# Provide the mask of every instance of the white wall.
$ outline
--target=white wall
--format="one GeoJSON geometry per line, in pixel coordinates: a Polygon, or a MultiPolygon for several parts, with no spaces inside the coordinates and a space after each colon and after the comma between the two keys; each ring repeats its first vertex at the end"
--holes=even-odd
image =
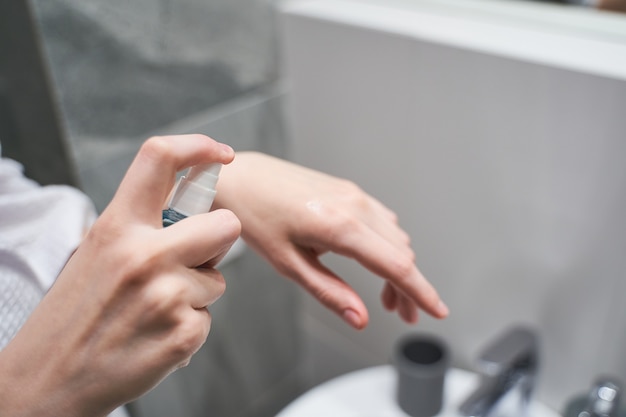
{"type": "Polygon", "coordinates": [[[533,21],[506,19],[423,6],[429,2],[367,1],[297,1],[284,9],[284,55],[290,88],[289,104],[297,161],[351,179],[393,208],[412,237],[420,268],[438,288],[453,314],[441,322],[424,317],[415,329],[383,310],[378,299],[382,282],[353,263],[330,256],[327,261],[361,293],[371,312],[371,324],[365,331],[355,332],[314,302],[308,303],[306,321],[313,383],[347,370],[387,362],[393,342],[404,332],[418,330],[437,332],[450,342],[457,366],[471,368],[478,349],[510,324],[521,322],[536,326],[542,337],[543,361],[539,397],[559,410],[566,398],[587,388],[598,373],[608,373],[626,379],[626,182],[626,38],[533,21]]]}

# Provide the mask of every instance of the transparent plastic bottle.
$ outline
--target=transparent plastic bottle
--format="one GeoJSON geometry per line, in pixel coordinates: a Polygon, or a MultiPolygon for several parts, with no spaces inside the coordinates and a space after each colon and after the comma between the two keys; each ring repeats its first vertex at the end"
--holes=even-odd
{"type": "Polygon", "coordinates": [[[166,227],[192,215],[208,212],[211,207],[216,194],[216,186],[222,165],[218,163],[199,165],[192,167],[182,176],[178,180],[170,196],[167,207],[162,213],[163,225],[166,227]]]}

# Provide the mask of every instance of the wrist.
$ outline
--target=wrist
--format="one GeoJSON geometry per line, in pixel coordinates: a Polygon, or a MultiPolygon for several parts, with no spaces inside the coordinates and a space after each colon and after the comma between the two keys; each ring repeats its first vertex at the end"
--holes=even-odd
{"type": "Polygon", "coordinates": [[[18,356],[14,354],[15,350],[11,343],[0,353],[0,415],[5,415],[15,417],[28,417],[44,414],[41,405],[41,400],[46,396],[42,393],[37,393],[37,387],[40,382],[31,381],[29,376],[31,372],[23,365],[26,358],[18,356]]]}
{"type": "Polygon", "coordinates": [[[217,184],[217,192],[213,207],[216,208],[223,208],[231,210],[237,214],[238,209],[237,205],[242,203],[244,190],[249,182],[254,179],[254,174],[252,166],[255,160],[262,157],[264,154],[254,151],[246,151],[242,152],[237,152],[234,160],[229,164],[223,166],[220,174],[220,178],[217,184]]]}
{"type": "MultiPolygon", "coordinates": [[[[29,331],[28,322],[16,336],[0,353],[0,415],[15,417],[35,417],[44,415],[70,417],[84,415],[83,411],[90,405],[85,402],[84,395],[80,389],[71,389],[70,384],[64,382],[68,379],[64,369],[54,368],[50,353],[50,348],[44,346],[34,339],[28,337],[29,331]]],[[[95,416],[100,414],[89,414],[95,416]]]]}

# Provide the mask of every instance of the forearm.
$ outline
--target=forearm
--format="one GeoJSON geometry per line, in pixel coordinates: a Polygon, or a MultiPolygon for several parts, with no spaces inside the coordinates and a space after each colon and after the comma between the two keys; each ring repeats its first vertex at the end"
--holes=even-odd
{"type": "MultiPolygon", "coordinates": [[[[33,315],[16,336],[0,353],[0,415],[15,417],[39,417],[43,416],[76,417],[87,415],[97,417],[106,415],[108,410],[104,408],[98,410],[95,404],[91,404],[91,408],[87,411],[86,396],[82,384],[72,384],[67,378],[67,369],[59,369],[56,365],[65,362],[68,368],[72,366],[73,357],[65,361],[58,357],[65,354],[63,350],[56,349],[53,344],[44,342],[47,330],[37,327],[38,313],[36,309],[33,315]]],[[[52,336],[56,343],[63,343],[58,334],[52,336]]]]}
{"type": "Polygon", "coordinates": [[[255,183],[255,166],[259,166],[260,160],[272,158],[264,154],[252,151],[237,152],[234,160],[229,164],[222,167],[219,180],[217,184],[217,192],[214,203],[214,208],[226,208],[235,212],[243,210],[247,207],[245,203],[250,199],[249,193],[255,190],[248,188],[250,183],[255,183]]]}
{"type": "Polygon", "coordinates": [[[257,242],[255,238],[261,234],[259,229],[268,227],[267,221],[271,220],[276,210],[280,210],[280,201],[275,194],[282,188],[280,176],[273,174],[274,167],[278,164],[289,164],[288,162],[259,152],[247,151],[237,153],[233,162],[223,166],[217,186],[217,192],[213,207],[216,209],[223,208],[233,211],[242,222],[242,236],[248,244],[260,250],[261,242],[257,242]]]}

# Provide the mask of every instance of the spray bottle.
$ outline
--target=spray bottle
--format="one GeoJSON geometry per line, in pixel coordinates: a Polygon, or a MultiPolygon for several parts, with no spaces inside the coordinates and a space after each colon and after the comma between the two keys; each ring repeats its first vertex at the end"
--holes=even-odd
{"type": "Polygon", "coordinates": [[[208,212],[210,209],[216,194],[216,186],[222,165],[218,163],[199,165],[189,168],[185,175],[181,176],[177,182],[171,194],[167,207],[162,213],[163,225],[166,227],[189,216],[208,212]]]}

